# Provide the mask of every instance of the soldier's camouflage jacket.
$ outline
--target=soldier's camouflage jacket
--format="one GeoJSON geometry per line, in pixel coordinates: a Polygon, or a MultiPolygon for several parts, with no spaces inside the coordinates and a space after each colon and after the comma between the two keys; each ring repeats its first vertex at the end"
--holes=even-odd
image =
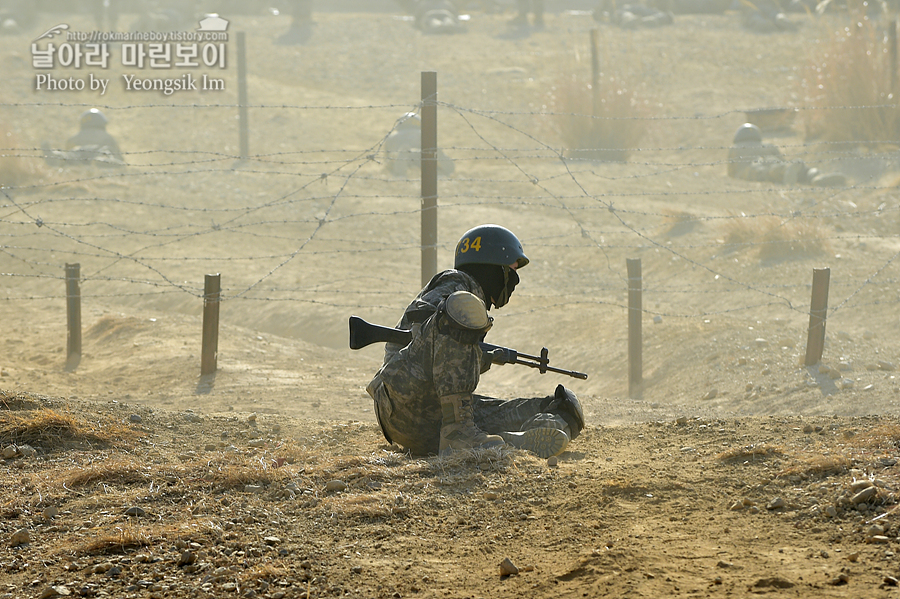
{"type": "Polygon", "coordinates": [[[449,395],[474,392],[478,384],[480,375],[490,367],[490,360],[485,357],[478,343],[464,343],[439,330],[438,319],[434,316],[442,301],[454,292],[467,291],[485,301],[481,287],[469,274],[455,270],[448,270],[437,274],[408,306],[396,328],[412,330],[412,341],[405,347],[390,343],[386,344],[384,364],[367,388],[375,403],[376,415],[387,440],[400,445],[419,455],[437,453],[442,419],[440,397],[449,395]]]}
{"type": "Polygon", "coordinates": [[[727,172],[730,177],[756,181],[773,179],[769,175],[769,171],[777,169],[783,170],[785,161],[779,149],[774,146],[757,142],[740,142],[729,148],[727,172]]]}

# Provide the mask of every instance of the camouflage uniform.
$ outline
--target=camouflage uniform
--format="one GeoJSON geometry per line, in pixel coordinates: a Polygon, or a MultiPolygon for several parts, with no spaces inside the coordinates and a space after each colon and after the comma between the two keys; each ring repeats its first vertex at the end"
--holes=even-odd
{"type": "Polygon", "coordinates": [[[730,177],[754,181],[767,181],[779,183],[793,183],[797,182],[802,163],[792,163],[786,161],[777,147],[771,145],[748,141],[736,142],[729,150],[727,172],[730,177]]]}
{"type": "Polygon", "coordinates": [[[83,129],[66,141],[65,149],[78,155],[82,161],[98,160],[124,164],[124,160],[120,149],[114,137],[103,129],[83,129]]]}
{"type": "Polygon", "coordinates": [[[518,15],[510,22],[514,25],[527,25],[529,13],[533,14],[533,25],[537,27],[542,27],[544,23],[543,15],[544,11],[544,0],[517,0],[518,10],[518,15]]]}
{"type": "Polygon", "coordinates": [[[117,0],[89,0],[88,4],[95,19],[96,25],[99,30],[114,31],[118,25],[119,8],[119,4],[117,0]]]}
{"type": "MultiPolygon", "coordinates": [[[[421,169],[421,124],[419,115],[415,113],[407,113],[399,121],[384,142],[384,149],[386,160],[385,165],[388,171],[395,177],[405,177],[411,169],[421,169]]],[[[439,176],[448,176],[454,173],[455,166],[452,160],[441,149],[437,148],[437,167],[439,176]]]]}
{"type": "Polygon", "coordinates": [[[458,394],[468,394],[473,397],[474,422],[484,433],[495,434],[543,427],[561,429],[573,440],[584,426],[583,415],[571,413],[565,395],[570,392],[560,385],[551,397],[503,401],[474,395],[481,374],[490,367],[490,361],[478,344],[482,339],[461,339],[440,325],[437,310],[441,303],[454,292],[467,291],[485,301],[481,285],[467,273],[456,270],[447,270],[436,275],[407,308],[397,327],[412,330],[412,341],[405,347],[388,343],[385,350],[384,364],[367,388],[374,400],[377,419],[388,442],[398,444],[416,455],[438,454],[443,416],[441,398],[458,394]]]}
{"type": "Polygon", "coordinates": [[[671,12],[663,11],[640,4],[626,4],[611,14],[611,21],[621,27],[627,29],[652,28],[672,24],[675,18],[671,12]]]}
{"type": "Polygon", "coordinates": [[[416,27],[427,34],[449,34],[458,33],[464,30],[459,19],[459,12],[454,2],[450,0],[417,0],[413,11],[416,27]]]}
{"type": "Polygon", "coordinates": [[[100,166],[112,167],[125,165],[125,161],[119,146],[114,137],[106,131],[106,118],[98,109],[92,109],[82,114],[80,121],[80,131],[66,141],[64,150],[52,150],[46,142],[42,144],[45,160],[50,166],[67,166],[81,164],[96,164],[100,166]]]}
{"type": "Polygon", "coordinates": [[[16,34],[23,33],[33,28],[37,23],[39,12],[35,2],[23,0],[14,0],[12,1],[0,2],[0,34],[16,34]]]}
{"type": "Polygon", "coordinates": [[[747,123],[740,127],[734,138],[733,146],[729,149],[727,170],[728,176],[752,181],[766,181],[785,184],[799,183],[823,187],[846,186],[846,177],[840,173],[821,173],[816,167],[809,167],[801,161],[787,161],[778,148],[772,145],[762,143],[761,132],[757,126],[747,123]]]}
{"type": "Polygon", "coordinates": [[[780,0],[756,0],[752,2],[739,3],[738,8],[743,12],[743,23],[746,28],[762,33],[768,33],[780,31],[795,31],[798,26],[787,18],[780,0]]]}
{"type": "Polygon", "coordinates": [[[314,31],[314,26],[312,0],[291,0],[282,3],[286,5],[285,13],[291,15],[292,19],[289,29],[275,40],[278,45],[295,45],[304,44],[310,40],[314,31]]]}

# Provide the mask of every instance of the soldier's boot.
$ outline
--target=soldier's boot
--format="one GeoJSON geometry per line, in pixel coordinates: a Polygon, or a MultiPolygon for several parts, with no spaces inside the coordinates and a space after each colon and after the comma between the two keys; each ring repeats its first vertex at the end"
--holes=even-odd
{"type": "Polygon", "coordinates": [[[810,181],[810,185],[825,187],[842,187],[847,185],[846,177],[843,174],[837,173],[830,174],[828,173],[818,173],[810,181]]]}
{"type": "Polygon", "coordinates": [[[576,439],[585,426],[585,422],[583,409],[575,394],[561,384],[558,384],[554,393],[554,403],[550,405],[554,411],[558,410],[560,415],[568,425],[568,433],[571,440],[576,439]]]}
{"type": "Polygon", "coordinates": [[[558,455],[564,451],[569,442],[569,437],[564,431],[557,428],[544,427],[530,429],[520,432],[501,432],[500,435],[505,442],[511,446],[531,452],[542,458],[547,458],[558,455]]]}
{"type": "Polygon", "coordinates": [[[504,445],[504,440],[500,436],[486,434],[474,424],[473,399],[471,393],[462,393],[441,397],[442,417],[442,425],[440,431],[440,440],[439,451],[441,456],[447,456],[454,450],[486,449],[504,445]]]}

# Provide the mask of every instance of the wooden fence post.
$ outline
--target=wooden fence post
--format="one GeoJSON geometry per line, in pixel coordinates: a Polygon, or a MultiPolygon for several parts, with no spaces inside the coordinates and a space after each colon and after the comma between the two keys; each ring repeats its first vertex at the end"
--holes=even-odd
{"type": "Polygon", "coordinates": [[[890,22],[888,34],[889,53],[890,63],[890,92],[896,96],[898,92],[897,84],[898,74],[898,19],[895,19],[890,22]]]}
{"type": "Polygon", "coordinates": [[[70,371],[74,370],[80,362],[82,349],[81,320],[80,273],[80,264],[65,264],[67,311],[67,356],[65,370],[70,371]]]}
{"type": "Polygon", "coordinates": [[[627,259],[628,293],[629,308],[628,317],[628,346],[629,368],[629,398],[640,398],[642,394],[642,268],[640,259],[627,259]]]}
{"type": "Polygon", "coordinates": [[[437,221],[438,217],[437,198],[437,73],[433,72],[421,72],[421,94],[422,98],[421,121],[421,278],[423,288],[437,272],[437,221]]]}
{"type": "Polygon", "coordinates": [[[827,304],[830,275],[830,268],[814,269],[813,277],[808,338],[805,360],[805,366],[812,366],[820,361],[824,350],[826,320],[827,312],[827,304]]]}
{"type": "Polygon", "coordinates": [[[217,358],[220,288],[220,274],[205,275],[203,323],[202,328],[201,376],[214,373],[217,368],[217,358]]]}
{"type": "Polygon", "coordinates": [[[600,60],[598,42],[599,29],[595,28],[590,30],[591,60],[591,76],[592,98],[592,116],[598,116],[600,101],[600,60]]]}
{"type": "Polygon", "coordinates": [[[241,31],[237,33],[237,67],[238,89],[239,119],[239,151],[241,160],[247,160],[249,156],[249,134],[248,111],[248,99],[246,73],[246,49],[245,32],[241,31]]]}

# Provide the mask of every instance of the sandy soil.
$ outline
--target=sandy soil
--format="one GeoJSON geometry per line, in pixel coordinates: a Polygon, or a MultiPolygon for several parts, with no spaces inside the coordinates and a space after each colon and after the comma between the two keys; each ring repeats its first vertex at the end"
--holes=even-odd
{"type": "MultiPolygon", "coordinates": [[[[849,173],[853,190],[824,190],[727,180],[723,154],[746,109],[804,105],[808,98],[809,60],[843,18],[794,16],[799,32],[763,35],[744,32],[736,14],[679,16],[671,28],[629,32],[601,26],[603,67],[631,81],[655,116],[639,151],[626,164],[560,162],[543,110],[566,73],[590,74],[589,15],[552,13],[544,31],[508,30],[505,16],[475,12],[464,35],[427,37],[392,15],[319,14],[308,44],[278,45],[288,17],[242,17],[231,25],[247,32],[252,161],[238,164],[235,72],[227,68],[225,92],[162,96],[110,91],[109,96],[36,94],[28,47],[37,32],[0,38],[3,84],[0,111],[20,156],[33,157],[43,140],[61,144],[84,105],[101,104],[129,159],[124,173],[87,169],[52,170],[26,157],[27,178],[0,201],[2,322],[0,444],[26,446],[4,461],[0,500],[0,597],[103,596],[425,597],[724,596],[875,597],[896,595],[896,517],[900,336],[897,306],[897,201],[891,172],[879,157],[804,145],[801,124],[776,140],[790,154],[849,173]],[[488,341],[533,353],[548,345],[553,364],[590,373],[584,382],[507,366],[492,369],[479,391],[501,397],[544,395],[562,381],[582,398],[589,426],[554,465],[517,451],[417,460],[384,443],[363,389],[380,362],[380,348],[346,349],[349,314],[391,325],[419,286],[417,182],[387,177],[376,149],[398,116],[418,103],[420,71],[439,72],[440,138],[458,171],[441,184],[439,264],[448,267],[458,235],[477,222],[496,221],[518,232],[532,261],[509,307],[499,312],[488,341]],[[628,398],[626,258],[641,257],[644,277],[644,388],[641,397],[628,398]],[[812,268],[833,269],[827,342],[821,365],[803,367],[812,268]],[[199,378],[203,274],[222,272],[224,295],[216,376],[199,378]],[[62,264],[82,263],[84,355],[75,371],[64,370],[66,333],[62,264]],[[759,236],[771,214],[805,224],[822,243],[819,252],[796,252],[800,234],[777,253],[752,235],[741,244],[723,242],[745,222],[759,236]],[[506,557],[520,570],[501,577],[506,557]]],[[[71,18],[73,29],[91,30],[90,21],[71,18]]]]}

